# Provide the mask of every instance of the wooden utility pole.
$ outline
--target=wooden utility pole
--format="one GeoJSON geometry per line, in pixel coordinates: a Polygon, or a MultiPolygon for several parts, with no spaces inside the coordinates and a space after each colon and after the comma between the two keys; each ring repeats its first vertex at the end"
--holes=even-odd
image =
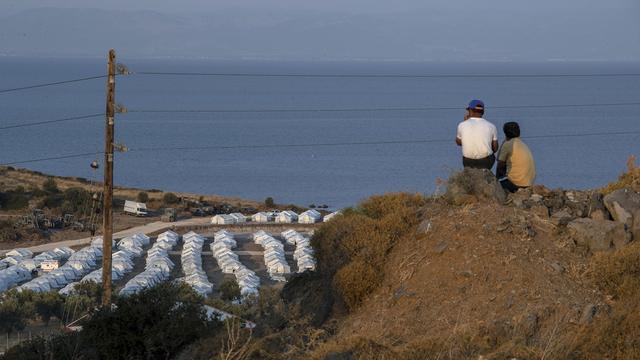
{"type": "Polygon", "coordinates": [[[114,126],[115,104],[115,84],[116,76],[115,51],[111,49],[108,56],[108,71],[106,101],[105,153],[104,180],[103,213],[103,247],[102,270],[102,279],[103,289],[102,302],[103,306],[110,306],[112,293],[112,256],[113,220],[112,201],[113,203],[113,173],[114,151],[114,126]]]}

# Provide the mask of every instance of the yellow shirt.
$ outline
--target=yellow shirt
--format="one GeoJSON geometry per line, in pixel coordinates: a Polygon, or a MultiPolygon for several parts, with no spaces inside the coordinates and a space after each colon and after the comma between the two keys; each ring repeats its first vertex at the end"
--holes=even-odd
{"type": "Polygon", "coordinates": [[[506,162],[507,168],[507,178],[514,184],[521,187],[527,187],[533,185],[536,176],[536,172],[534,160],[532,154],[526,144],[519,138],[514,138],[504,142],[499,152],[498,161],[506,162]]]}

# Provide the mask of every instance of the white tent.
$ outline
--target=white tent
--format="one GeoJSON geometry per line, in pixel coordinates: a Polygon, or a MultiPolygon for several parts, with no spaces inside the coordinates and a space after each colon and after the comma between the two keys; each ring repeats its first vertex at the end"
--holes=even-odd
{"type": "Polygon", "coordinates": [[[323,221],[325,222],[329,221],[337,216],[342,214],[342,212],[341,211],[338,211],[334,212],[324,216],[323,221]]]}
{"type": "Polygon", "coordinates": [[[229,215],[236,219],[236,223],[245,223],[247,219],[248,218],[244,215],[240,213],[233,213],[229,215]]]}
{"type": "Polygon", "coordinates": [[[310,224],[320,222],[322,219],[322,215],[317,211],[313,209],[311,209],[306,211],[299,215],[298,220],[299,223],[310,224]]]}
{"type": "Polygon", "coordinates": [[[277,223],[294,223],[298,221],[298,216],[295,212],[287,210],[284,211],[280,212],[275,219],[276,224],[277,223]]]}
{"type": "Polygon", "coordinates": [[[237,223],[237,219],[234,217],[230,215],[224,214],[220,214],[213,217],[212,216],[211,223],[213,224],[224,225],[233,224],[237,223]]]}
{"type": "Polygon", "coordinates": [[[272,222],[274,219],[273,215],[269,213],[265,212],[259,212],[253,215],[252,214],[251,220],[252,222],[261,223],[265,223],[272,222]]]}

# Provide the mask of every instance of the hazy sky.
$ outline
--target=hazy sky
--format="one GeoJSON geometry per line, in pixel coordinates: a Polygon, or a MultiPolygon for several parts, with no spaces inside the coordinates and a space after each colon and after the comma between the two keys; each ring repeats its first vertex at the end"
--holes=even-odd
{"type": "Polygon", "coordinates": [[[15,55],[95,56],[107,46],[117,46],[134,56],[145,57],[169,56],[239,58],[453,60],[541,60],[552,59],[597,60],[640,60],[640,0],[484,0],[184,0],[1,0],[0,5],[0,52],[15,55]]]}

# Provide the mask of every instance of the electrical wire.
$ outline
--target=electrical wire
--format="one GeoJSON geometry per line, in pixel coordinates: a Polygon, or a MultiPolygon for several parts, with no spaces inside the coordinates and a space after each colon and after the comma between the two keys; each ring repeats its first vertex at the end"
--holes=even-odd
{"type": "MultiPolygon", "coordinates": [[[[375,141],[349,142],[315,143],[287,144],[274,144],[214,146],[201,146],[149,147],[133,148],[128,150],[128,152],[145,152],[168,151],[216,150],[241,149],[289,148],[312,147],[362,146],[363,145],[383,145],[406,144],[443,143],[453,142],[453,138],[449,139],[431,139],[375,141]]],[[[640,130],[638,131],[626,131],[600,132],[569,134],[536,135],[528,136],[523,136],[524,139],[545,139],[573,137],[610,136],[633,135],[640,135],[640,130]]],[[[24,160],[16,161],[0,164],[0,166],[6,166],[29,163],[45,161],[75,158],[104,154],[100,152],[90,152],[88,153],[74,154],[52,157],[24,160]]]]}
{"type": "Polygon", "coordinates": [[[76,120],[87,119],[92,118],[101,117],[105,116],[104,113],[96,113],[98,114],[93,114],[70,117],[44,121],[34,122],[19,124],[4,126],[0,126],[0,130],[28,127],[42,125],[47,124],[58,123],[76,120]]]}
{"type": "Polygon", "coordinates": [[[88,152],[90,153],[85,153],[73,154],[58,156],[32,159],[15,161],[6,163],[0,164],[0,166],[7,166],[23,164],[39,162],[47,161],[60,160],[65,159],[78,158],[92,156],[103,154],[104,153],[88,152]]]}
{"type": "Polygon", "coordinates": [[[196,76],[219,77],[264,77],[273,78],[277,77],[284,78],[562,78],[613,77],[639,77],[640,73],[600,73],[578,74],[477,74],[317,74],[295,73],[238,73],[196,72],[170,72],[148,71],[132,72],[132,74],[137,75],[174,76],[196,76]]]}
{"type": "MultiPolygon", "coordinates": [[[[129,113],[291,113],[308,112],[312,113],[341,112],[388,112],[411,111],[436,111],[451,110],[460,111],[464,109],[459,106],[434,106],[430,107],[400,107],[378,108],[318,108],[312,109],[308,108],[304,109],[287,108],[279,109],[274,108],[270,109],[163,109],[156,110],[148,109],[136,109],[128,110],[129,113]]],[[[501,109],[542,109],[555,108],[604,107],[640,106],[640,102],[621,102],[619,103],[594,103],[572,104],[522,105],[508,105],[487,107],[486,110],[501,109]]]]}
{"type": "Polygon", "coordinates": [[[0,89],[0,94],[13,92],[31,89],[47,87],[60,85],[87,81],[97,79],[106,78],[108,75],[96,75],[98,76],[93,76],[75,79],[66,80],[41,84],[37,84],[20,87],[4,89],[0,89]]]}

